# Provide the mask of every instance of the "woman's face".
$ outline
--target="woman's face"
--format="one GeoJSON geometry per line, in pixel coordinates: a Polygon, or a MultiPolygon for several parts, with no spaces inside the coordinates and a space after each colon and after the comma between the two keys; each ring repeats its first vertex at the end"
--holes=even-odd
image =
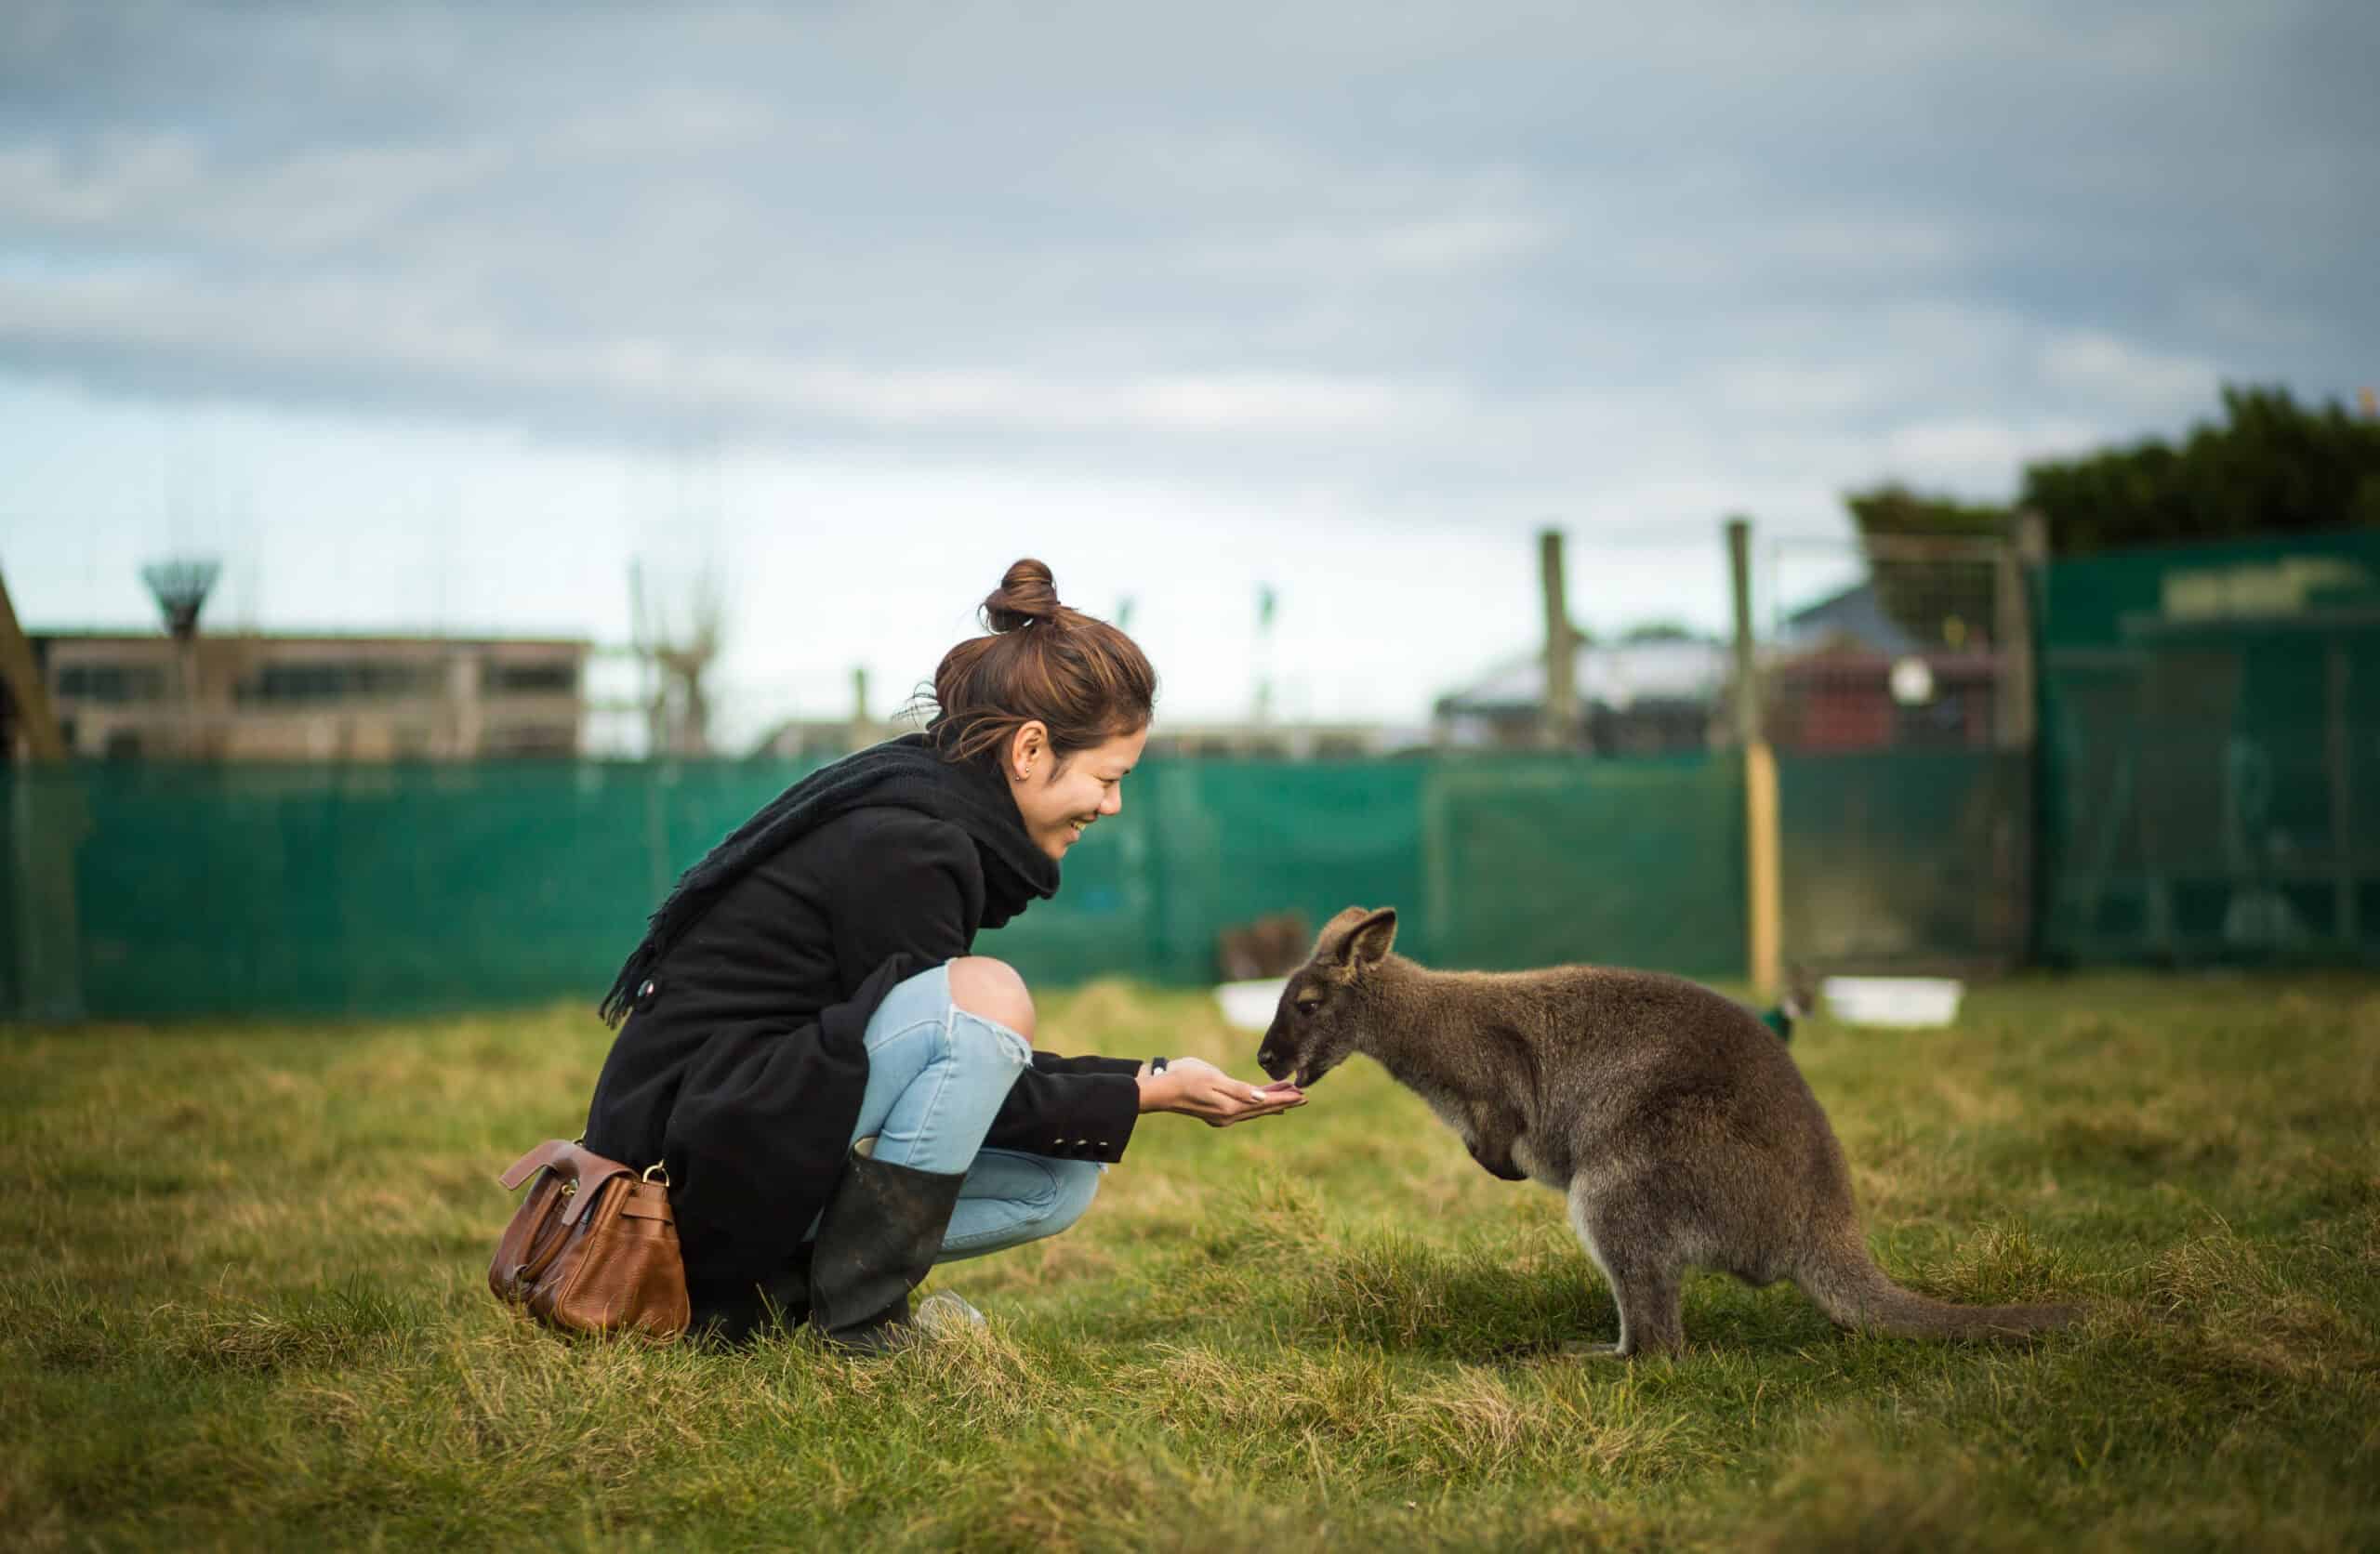
{"type": "Polygon", "coordinates": [[[1061,763],[1051,752],[1045,725],[1036,720],[1019,729],[1009,745],[1004,772],[1029,836],[1051,860],[1060,860],[1091,824],[1121,810],[1120,784],[1138,761],[1147,739],[1147,730],[1112,736],[1099,745],[1073,753],[1061,763]]]}

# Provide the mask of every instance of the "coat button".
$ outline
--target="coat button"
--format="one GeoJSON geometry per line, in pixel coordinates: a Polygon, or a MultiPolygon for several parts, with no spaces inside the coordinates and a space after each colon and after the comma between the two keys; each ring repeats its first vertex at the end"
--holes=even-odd
{"type": "Polygon", "coordinates": [[[657,981],[653,979],[646,979],[637,990],[636,998],[636,1007],[641,1009],[649,1007],[654,1001],[657,991],[657,981]]]}

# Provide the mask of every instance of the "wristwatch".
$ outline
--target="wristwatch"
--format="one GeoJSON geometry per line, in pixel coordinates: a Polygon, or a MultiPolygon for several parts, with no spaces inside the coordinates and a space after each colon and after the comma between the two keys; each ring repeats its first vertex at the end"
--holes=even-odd
{"type": "Polygon", "coordinates": [[[1149,1071],[1152,1075],[1160,1074],[1166,1071],[1169,1060],[1165,1057],[1159,1056],[1151,1058],[1149,1071]]]}

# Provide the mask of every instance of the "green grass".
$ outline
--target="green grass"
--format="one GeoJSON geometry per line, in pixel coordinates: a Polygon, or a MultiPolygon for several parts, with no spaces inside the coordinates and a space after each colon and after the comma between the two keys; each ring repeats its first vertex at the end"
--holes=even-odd
{"type": "MultiPolygon", "coordinates": [[[[1797,1292],[1699,1278],[1687,1291],[1687,1355],[1633,1366],[1563,1353],[1565,1341],[1613,1337],[1613,1305],[1545,1191],[1490,1179],[1415,1101],[1362,1061],[1331,1077],[1304,1112],[1225,1131],[1154,1117],[1074,1232],[936,1275],[991,1313],[987,1331],[870,1365],[824,1356],[804,1337],[742,1354],[564,1342],[517,1319],[485,1293],[484,1260],[511,1205],[491,1176],[534,1140],[574,1132],[608,1034],[578,1010],[403,1024],[0,1033],[0,1542],[13,1547],[2380,1547],[2380,981],[2141,978],[2031,981],[1977,992],[1955,1031],[1898,1034],[1809,1026],[1795,1049],[1844,1141],[1879,1257],[1905,1283],[1952,1299],[2083,1298],[2092,1313],[2080,1329],[2016,1350],[1838,1336],[1797,1292]]],[[[1252,1040],[1227,1034],[1202,998],[1103,985],[1045,1002],[1042,1045],[1064,1050],[1201,1052],[1251,1073],[1252,1040]]]]}

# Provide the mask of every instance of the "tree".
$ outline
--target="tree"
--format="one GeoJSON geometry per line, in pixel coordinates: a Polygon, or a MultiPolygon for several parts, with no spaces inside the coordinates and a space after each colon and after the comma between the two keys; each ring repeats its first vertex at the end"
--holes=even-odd
{"type": "MultiPolygon", "coordinates": [[[[2178,446],[2158,439],[2027,466],[2016,507],[2043,514],[2053,553],[2069,557],[2114,547],[2238,538],[2380,524],[2380,420],[2352,415],[2335,401],[2312,409],[2298,405],[2286,389],[2226,387],[2222,391],[2224,420],[2195,425],[2178,446]]],[[[1994,578],[1988,562],[1889,556],[1871,561],[1881,609],[1921,642],[1956,647],[1991,625],[1994,578]]],[[[1925,536],[1950,539],[2006,534],[2012,507],[1928,494],[1891,484],[1846,494],[1845,502],[1863,537],[1925,536]]]]}
{"type": "Polygon", "coordinates": [[[1706,636],[1679,621],[1662,619],[1643,622],[1627,627],[1620,636],[1619,640],[1625,644],[1707,640],[1706,636]]]}
{"type": "Polygon", "coordinates": [[[1921,494],[1895,482],[1875,489],[1846,494],[1845,503],[1863,535],[1925,536],[1953,539],[2004,536],[2008,530],[2011,510],[2003,505],[1962,503],[1955,498],[1921,494]]]}
{"type": "Polygon", "coordinates": [[[2380,420],[2353,416],[2335,401],[2313,409],[2299,406],[2286,389],[2226,387],[2222,391],[2223,423],[2199,423],[2177,447],[2156,438],[2066,460],[2043,461],[2027,467],[2019,503],[2043,514],[2053,551],[2070,556],[2110,547],[2225,539],[2380,524],[2380,420]]]}
{"type": "MultiPolygon", "coordinates": [[[[1881,611],[1924,646],[1958,650],[1973,645],[1992,630],[1997,573],[1989,557],[1977,553],[1959,554],[1953,552],[1939,558],[1871,552],[1870,567],[1881,611]]],[[[1896,483],[1846,495],[1845,502],[1864,539],[1921,537],[1949,540],[2003,537],[2009,531],[2010,510],[1998,505],[1963,503],[1951,497],[1920,494],[1896,483]]]]}

